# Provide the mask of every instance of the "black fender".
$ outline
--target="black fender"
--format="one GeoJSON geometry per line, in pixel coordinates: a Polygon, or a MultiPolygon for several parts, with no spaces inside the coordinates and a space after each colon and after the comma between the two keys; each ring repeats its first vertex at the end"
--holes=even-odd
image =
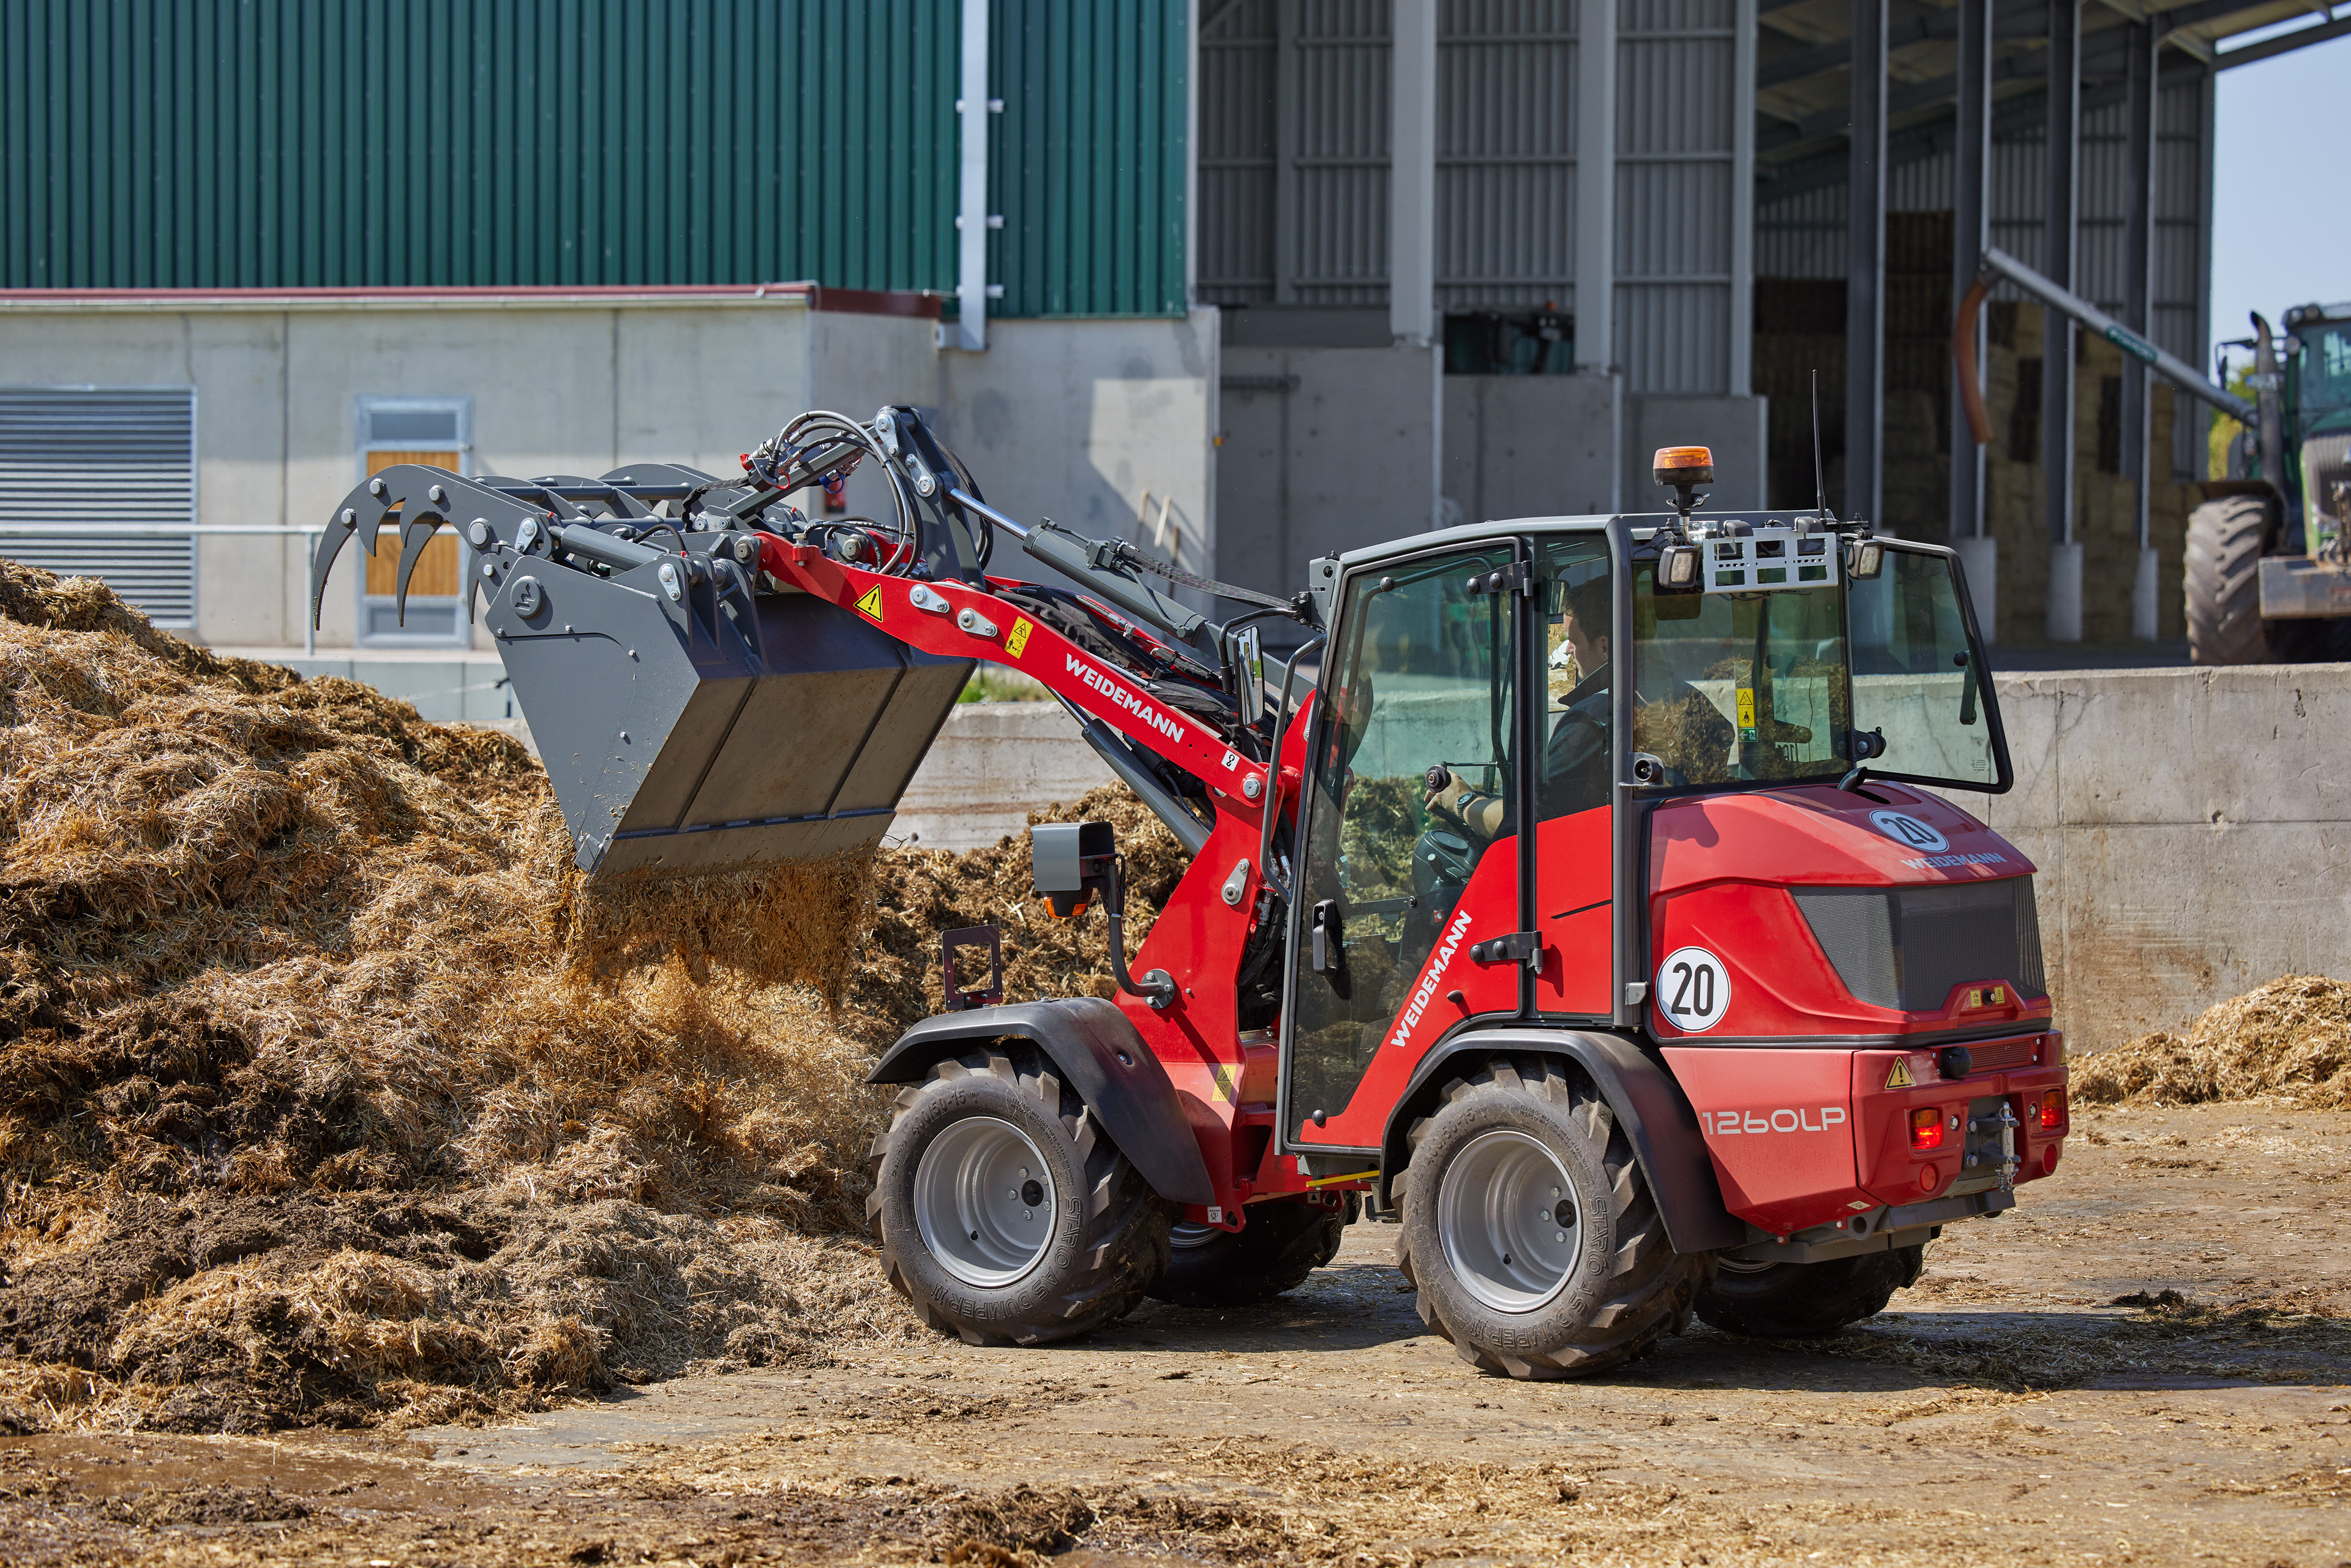
{"type": "Polygon", "coordinates": [[[1102,1124],[1107,1134],[1160,1197],[1183,1204],[1207,1206],[1217,1201],[1207,1168],[1176,1090],[1162,1063],[1146,1049],[1131,1022],[1109,1000],[1078,998],[973,1009],[937,1016],[914,1025],[883,1057],[865,1080],[872,1084],[917,1083],[940,1061],[960,1056],[974,1044],[1019,1037],[1040,1049],[1102,1124]]]}
{"type": "Polygon", "coordinates": [[[1380,1195],[1384,1207],[1389,1203],[1390,1182],[1409,1160],[1408,1134],[1413,1123],[1434,1109],[1436,1093],[1446,1079],[1470,1064],[1463,1060],[1517,1054],[1565,1058],[1589,1073],[1627,1136],[1644,1176],[1655,1195],[1676,1252],[1704,1252],[1747,1244],[1749,1227],[1728,1211],[1695,1113],[1678,1084],[1663,1066],[1624,1036],[1601,1031],[1504,1027],[1465,1030],[1442,1041],[1421,1061],[1390,1114],[1382,1145],[1380,1195]]]}

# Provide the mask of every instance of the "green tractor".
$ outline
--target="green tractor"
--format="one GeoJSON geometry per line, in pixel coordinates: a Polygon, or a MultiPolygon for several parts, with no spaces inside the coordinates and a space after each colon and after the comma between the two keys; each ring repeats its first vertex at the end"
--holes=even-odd
{"type": "Polygon", "coordinates": [[[2252,317],[2254,337],[2221,346],[2252,350],[2257,421],[2230,444],[2226,477],[2201,483],[2202,502],[2190,516],[2186,544],[2186,618],[2192,661],[2200,664],[2351,661],[2351,303],[2289,308],[2281,342],[2260,315],[2252,317]]]}

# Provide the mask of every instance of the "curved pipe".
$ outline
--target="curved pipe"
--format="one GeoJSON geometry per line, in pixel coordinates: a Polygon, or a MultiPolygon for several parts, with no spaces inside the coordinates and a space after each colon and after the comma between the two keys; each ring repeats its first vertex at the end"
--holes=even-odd
{"type": "Polygon", "coordinates": [[[1989,276],[1980,272],[1962,299],[1956,319],[1952,341],[1953,359],[1962,405],[1973,440],[1978,446],[1989,444],[1991,435],[1990,419],[1983,395],[1977,350],[1979,315],[1992,287],[1989,276]]]}

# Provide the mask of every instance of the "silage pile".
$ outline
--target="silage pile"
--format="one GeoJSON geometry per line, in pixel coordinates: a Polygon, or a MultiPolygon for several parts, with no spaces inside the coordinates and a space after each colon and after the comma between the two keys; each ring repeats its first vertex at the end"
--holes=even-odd
{"type": "Polygon", "coordinates": [[[2158,1031],[2078,1061],[2073,1067],[2070,1092],[2076,1103],[2179,1105],[2278,1095],[2312,1109],[2351,1107],[2351,984],[2318,976],[2284,977],[2208,1009],[2185,1032],[2158,1031]]]}
{"type": "MultiPolygon", "coordinates": [[[[937,928],[1002,920],[1020,994],[1085,988],[1102,968],[1099,928],[1025,932],[1026,841],[964,859],[931,852],[725,877],[589,883],[571,870],[569,841],[538,764],[505,737],[429,723],[361,685],[216,657],[155,631],[101,587],[0,561],[0,1424],[30,1427],[92,1416],[188,1430],[483,1415],[684,1369],[811,1357],[846,1338],[913,1333],[861,1243],[862,1164],[885,1102],[861,1083],[874,1045],[935,1007],[937,928]]],[[[1137,881],[1160,893],[1175,848],[1162,829],[1137,881]]]]}

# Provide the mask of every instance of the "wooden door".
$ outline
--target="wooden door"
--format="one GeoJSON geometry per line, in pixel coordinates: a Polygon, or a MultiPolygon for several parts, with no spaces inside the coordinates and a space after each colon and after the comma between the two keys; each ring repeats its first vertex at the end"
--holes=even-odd
{"type": "MultiPolygon", "coordinates": [[[[458,539],[453,532],[443,532],[425,547],[409,583],[411,602],[420,599],[453,600],[460,596],[462,569],[458,539]]],[[[389,600],[395,596],[400,553],[399,530],[393,528],[381,528],[377,547],[367,563],[365,591],[369,596],[389,600]]],[[[390,467],[404,464],[428,465],[457,472],[462,454],[447,450],[390,451],[377,450],[365,453],[366,476],[371,476],[390,467]]]]}

